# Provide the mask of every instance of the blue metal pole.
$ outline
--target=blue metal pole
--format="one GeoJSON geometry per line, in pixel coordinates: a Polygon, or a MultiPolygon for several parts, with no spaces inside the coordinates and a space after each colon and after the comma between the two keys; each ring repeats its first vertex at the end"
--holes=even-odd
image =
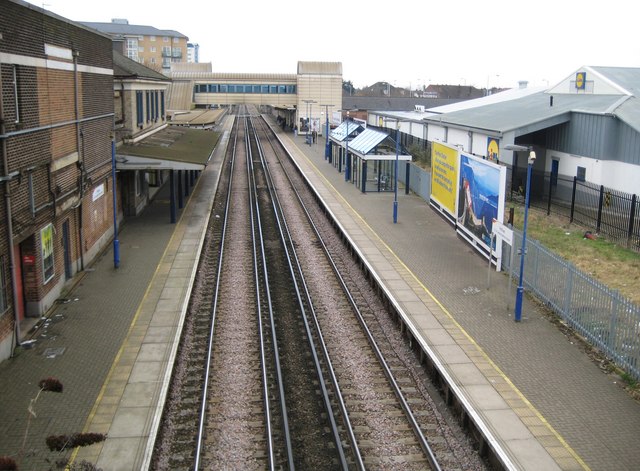
{"type": "Polygon", "coordinates": [[[528,160],[527,177],[525,197],[525,202],[524,217],[523,230],[519,277],[519,283],[516,294],[515,309],[515,321],[520,323],[522,314],[523,292],[524,260],[526,248],[526,240],[528,216],[528,212],[530,193],[530,185],[532,166],[531,159],[528,160]]]}
{"type": "Polygon", "coordinates": [[[398,193],[398,171],[399,149],[399,123],[396,130],[396,147],[395,174],[394,200],[393,207],[393,220],[394,224],[397,223],[398,209],[398,199],[397,201],[398,193]]]}
{"type": "Polygon", "coordinates": [[[112,139],[112,184],[113,206],[113,214],[114,236],[113,244],[114,256],[114,268],[119,268],[120,260],[119,241],[118,237],[117,216],[116,176],[116,162],[115,157],[116,153],[115,148],[115,139],[112,139]]]}
{"type": "Polygon", "coordinates": [[[328,105],[326,108],[326,137],[325,158],[326,161],[329,158],[330,154],[329,133],[329,128],[328,109],[328,105]]]}
{"type": "Polygon", "coordinates": [[[348,119],[349,117],[347,115],[346,128],[345,149],[345,181],[349,181],[349,169],[348,171],[349,166],[348,155],[348,138],[349,134],[348,125],[348,119]]]}

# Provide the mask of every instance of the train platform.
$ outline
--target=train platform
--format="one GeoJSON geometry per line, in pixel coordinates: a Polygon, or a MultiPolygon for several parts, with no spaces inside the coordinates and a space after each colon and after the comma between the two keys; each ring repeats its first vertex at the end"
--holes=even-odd
{"type": "MultiPolygon", "coordinates": [[[[576,344],[572,344],[545,316],[535,304],[525,299],[522,322],[515,323],[507,301],[506,278],[494,272],[489,283],[487,265],[424,200],[414,195],[399,194],[398,224],[392,222],[393,193],[361,193],[324,159],[324,139],[309,147],[302,136],[279,132],[280,137],[340,223],[416,330],[424,347],[431,350],[482,419],[492,437],[503,446],[514,469],[610,470],[635,469],[640,457],[637,441],[640,430],[640,407],[616,382],[616,378],[603,373],[576,344]]],[[[86,460],[106,471],[147,469],[162,403],[197,262],[196,257],[208,220],[228,134],[224,135],[209,167],[202,174],[176,225],[169,224],[168,200],[160,194],[140,217],[127,221],[120,234],[121,264],[113,269],[113,250],[106,250],[81,277],[34,334],[35,343],[32,349],[19,349],[15,357],[0,364],[0,454],[14,455],[23,447],[22,469],[48,469],[56,457],[44,447],[45,437],[82,431],[109,434],[105,442],[83,448],[73,456],[75,463],[86,460]],[[30,401],[38,392],[38,382],[45,377],[56,377],[65,385],[63,394],[43,392],[34,406],[35,415],[28,419],[30,401]],[[23,448],[26,424],[30,430],[23,448]]],[[[231,120],[225,119],[221,125],[228,129],[231,120]]]]}
{"type": "Polygon", "coordinates": [[[45,440],[47,436],[90,432],[107,434],[107,441],[75,450],[70,456],[76,464],[84,460],[105,471],[147,469],[153,446],[152,439],[160,421],[159,411],[166,391],[194,276],[197,268],[197,260],[211,210],[232,121],[226,118],[221,125],[223,134],[209,165],[200,175],[175,225],[170,223],[169,188],[166,184],[140,216],[125,221],[119,234],[120,248],[120,268],[114,268],[113,248],[104,251],[92,265],[76,277],[75,285],[40,322],[28,340],[35,341],[29,349],[18,347],[15,357],[0,363],[0,454],[15,457],[23,450],[18,469],[58,469],[51,465],[61,458],[46,448],[45,440]],[[30,402],[38,393],[38,381],[50,377],[58,379],[63,385],[63,393],[43,392],[33,406],[34,416],[28,413],[30,402]]]}
{"type": "Polygon", "coordinates": [[[393,297],[424,349],[430,350],[474,408],[495,441],[503,446],[514,469],[611,470],[636,469],[640,459],[640,405],[622,388],[619,377],[608,374],[585,353],[579,342],[574,342],[549,321],[542,308],[530,299],[524,301],[522,322],[514,322],[515,288],[508,289],[508,276],[488,270],[488,262],[458,236],[452,227],[418,195],[399,192],[397,224],[393,223],[393,193],[361,192],[325,159],[325,137],[319,137],[316,144],[306,144],[305,137],[279,132],[281,138],[349,236],[393,297]]]}

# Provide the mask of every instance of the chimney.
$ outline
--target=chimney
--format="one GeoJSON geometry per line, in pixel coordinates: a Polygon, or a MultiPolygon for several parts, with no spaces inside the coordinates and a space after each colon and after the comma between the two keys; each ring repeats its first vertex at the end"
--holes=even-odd
{"type": "Polygon", "coordinates": [[[553,103],[554,97],[551,95],[549,99],[549,106],[552,107],[553,107],[553,103]]]}
{"type": "Polygon", "coordinates": [[[110,21],[115,24],[121,24],[128,25],[129,23],[127,19],[118,18],[114,18],[110,21]]]}

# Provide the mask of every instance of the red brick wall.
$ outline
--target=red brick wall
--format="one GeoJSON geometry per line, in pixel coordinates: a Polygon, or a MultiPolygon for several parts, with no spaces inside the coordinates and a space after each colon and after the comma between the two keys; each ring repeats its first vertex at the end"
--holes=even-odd
{"type": "MultiPolygon", "coordinates": [[[[24,267],[25,295],[29,302],[38,303],[53,289],[64,274],[62,239],[62,225],[67,219],[70,224],[72,260],[80,259],[81,249],[88,250],[112,226],[110,184],[106,186],[107,193],[96,201],[92,201],[92,190],[109,175],[111,163],[111,137],[113,122],[113,80],[112,74],[94,73],[94,69],[113,70],[111,40],[68,21],[46,15],[24,3],[1,0],[0,28],[1,33],[0,52],[37,60],[46,59],[45,44],[73,50],[79,69],[77,77],[72,70],[63,70],[53,67],[46,68],[42,62],[27,66],[23,60],[16,64],[1,63],[1,94],[6,132],[28,131],[5,139],[9,171],[20,171],[20,178],[10,183],[12,199],[13,244],[21,243],[24,254],[35,255],[35,265],[24,267]],[[55,277],[44,285],[39,231],[50,222],[54,227],[55,277]],[[82,224],[84,248],[80,248],[79,211],[83,214],[82,224]],[[17,76],[18,98],[16,103],[13,84],[14,70],[17,76]],[[84,120],[77,124],[59,125],[64,122],[72,121],[77,118],[84,120]],[[30,198],[30,184],[35,203],[35,215],[30,198]],[[56,162],[65,162],[56,170],[52,169],[56,162]],[[59,160],[75,154],[78,159],[59,160]],[[89,73],[84,66],[93,68],[89,73]],[[76,116],[76,91],[78,116],[76,116]]],[[[0,255],[7,256],[11,249],[6,227],[6,212],[3,203],[0,212],[0,255]]],[[[4,315],[0,320],[0,339],[3,335],[4,315]]],[[[52,63],[66,62],[63,58],[54,57],[52,63]]],[[[11,286],[8,270],[5,285],[11,286]]],[[[4,185],[0,184],[0,193],[4,192],[4,185]]],[[[67,61],[72,69],[72,61],[67,61]]]]}

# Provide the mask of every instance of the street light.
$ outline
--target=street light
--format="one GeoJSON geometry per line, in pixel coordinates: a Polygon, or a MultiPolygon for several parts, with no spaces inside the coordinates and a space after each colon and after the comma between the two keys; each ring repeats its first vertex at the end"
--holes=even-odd
{"type": "Polygon", "coordinates": [[[396,121],[396,141],[395,152],[396,152],[394,176],[395,181],[394,186],[393,218],[394,224],[397,223],[398,213],[398,179],[399,157],[399,143],[400,139],[399,138],[401,121],[398,119],[388,118],[384,121],[396,121]]]}
{"type": "Polygon", "coordinates": [[[345,150],[345,181],[349,181],[348,160],[348,147],[349,125],[349,111],[347,111],[346,125],[345,150]]]}
{"type": "Polygon", "coordinates": [[[523,229],[519,277],[519,283],[516,294],[515,307],[514,313],[516,322],[520,322],[521,320],[523,296],[524,259],[526,248],[526,240],[528,216],[528,211],[530,195],[530,185],[532,169],[533,164],[536,158],[536,155],[531,146],[513,145],[504,146],[505,150],[511,150],[516,152],[521,151],[529,151],[527,170],[527,176],[525,196],[525,203],[523,229]]]}
{"type": "Polygon", "coordinates": [[[398,119],[396,127],[396,148],[395,171],[394,197],[393,210],[393,220],[394,224],[397,223],[398,209],[398,178],[399,156],[399,138],[400,126],[400,122],[398,119]]]}
{"type": "Polygon", "coordinates": [[[328,109],[329,107],[333,107],[335,105],[326,104],[322,104],[319,106],[323,106],[325,107],[326,119],[326,138],[325,155],[325,159],[326,161],[329,157],[331,152],[330,153],[329,134],[329,124],[328,109]]]}

